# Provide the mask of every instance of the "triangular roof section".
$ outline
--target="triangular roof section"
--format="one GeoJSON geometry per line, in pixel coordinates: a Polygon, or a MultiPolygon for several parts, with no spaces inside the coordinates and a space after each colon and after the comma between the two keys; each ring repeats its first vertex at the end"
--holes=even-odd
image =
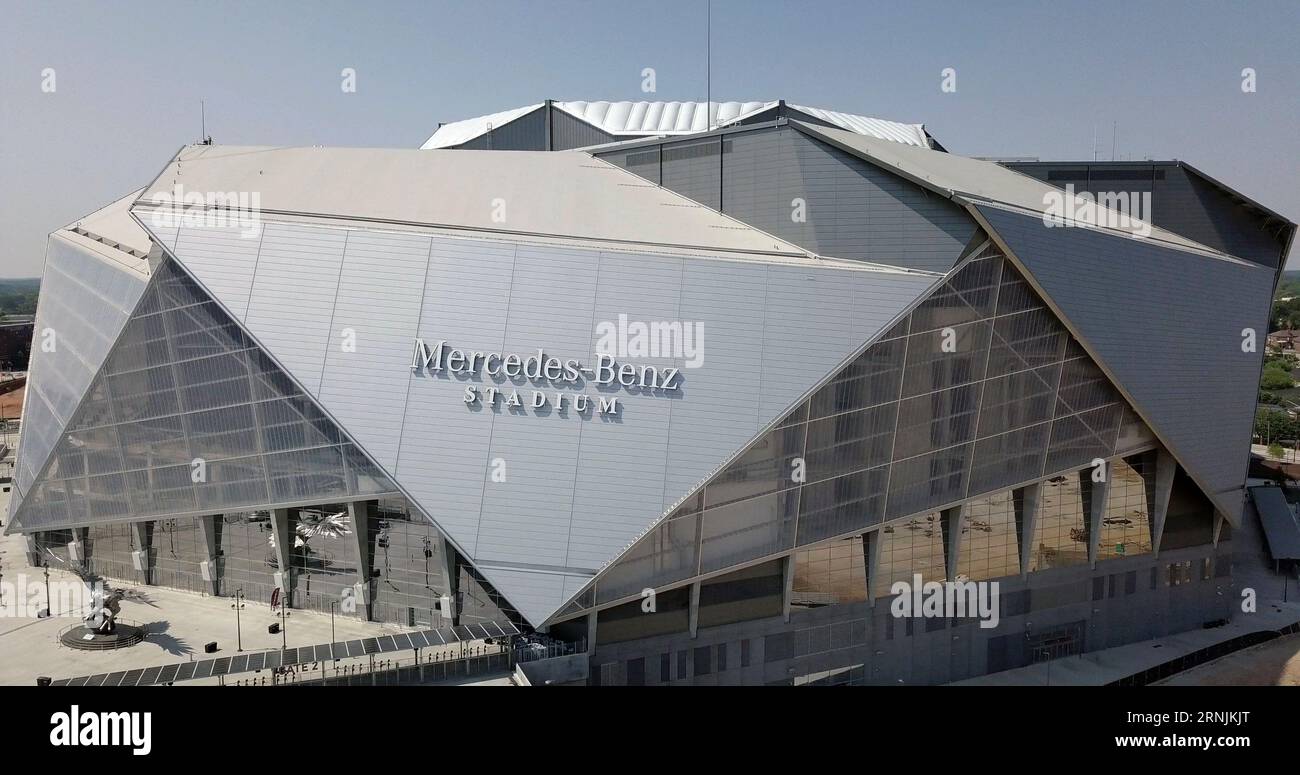
{"type": "Polygon", "coordinates": [[[421,150],[428,150],[452,147],[462,144],[513,121],[542,107],[543,102],[468,119],[445,123],[439,126],[433,135],[421,146],[421,150]]]}
{"type": "Polygon", "coordinates": [[[416,150],[301,147],[192,146],[182,149],[138,199],[135,212],[155,224],[177,198],[213,192],[247,192],[252,210],[263,216],[314,216],[398,227],[417,226],[520,236],[589,241],[601,247],[658,247],[808,259],[810,252],[645,180],[614,165],[580,152],[483,151],[425,152],[416,150]]]}
{"type": "Polygon", "coordinates": [[[1011,208],[982,204],[971,209],[1026,273],[1030,280],[1184,468],[1234,525],[1240,518],[1247,459],[1263,345],[1258,339],[1267,331],[1267,312],[1273,286],[1273,272],[1266,267],[1241,261],[1208,259],[1149,240],[1137,240],[1098,229],[1047,227],[1040,216],[1011,208]]]}
{"type": "Polygon", "coordinates": [[[983,201],[1004,204],[1037,214],[1040,219],[1051,218],[1062,225],[1091,227],[1210,256],[1228,258],[1225,254],[1169,231],[1117,212],[1076,194],[1071,201],[1063,190],[993,162],[886,141],[860,134],[791,120],[791,126],[938,193],[968,204],[983,201]]]}
{"type": "MultiPolygon", "coordinates": [[[[762,101],[715,101],[707,103],[691,101],[552,101],[552,107],[617,138],[690,135],[749,119],[774,110],[781,104],[779,100],[762,101]]],[[[922,124],[910,124],[820,108],[791,104],[787,106],[817,120],[826,122],[844,130],[894,142],[930,148],[930,137],[922,124]]],[[[442,125],[420,148],[424,150],[456,147],[531,113],[546,104],[541,103],[442,125]]]]}

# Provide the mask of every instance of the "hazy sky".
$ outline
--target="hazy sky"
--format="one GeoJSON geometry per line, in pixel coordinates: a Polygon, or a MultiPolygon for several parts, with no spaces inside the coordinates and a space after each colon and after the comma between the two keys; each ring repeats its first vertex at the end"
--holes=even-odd
{"type": "MultiPolygon", "coordinates": [[[[207,129],[217,143],[418,147],[439,123],[551,99],[705,99],[705,0],[482,2],[78,2],[0,2],[0,276],[39,276],[47,233],[150,181],[179,146],[200,139],[199,99],[207,100],[207,129]],[[342,92],[340,71],[357,70],[357,93],[342,92]],[[641,70],[656,70],[657,93],[641,92],[641,70]],[[54,68],[56,92],[41,91],[44,68],[54,68]]],[[[713,0],[713,99],[787,101],[925,125],[950,151],[970,155],[1091,159],[1095,127],[1101,158],[1110,158],[1112,124],[1117,121],[1119,158],[1182,158],[1293,220],[1300,221],[1300,2],[1060,2],[773,2],[713,0]],[[957,73],[956,93],[941,92],[941,72],[951,66],[957,73]],[[1242,93],[1242,69],[1257,71],[1257,92],[1242,93]]]]}

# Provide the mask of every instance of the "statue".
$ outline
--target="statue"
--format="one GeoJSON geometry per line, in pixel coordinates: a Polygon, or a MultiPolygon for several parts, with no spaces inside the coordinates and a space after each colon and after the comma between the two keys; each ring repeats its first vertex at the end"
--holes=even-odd
{"type": "Polygon", "coordinates": [[[92,594],[89,612],[83,620],[87,622],[93,622],[92,627],[96,633],[109,635],[114,634],[116,629],[115,618],[120,612],[122,595],[120,591],[114,590],[107,590],[102,586],[96,586],[92,594]]]}

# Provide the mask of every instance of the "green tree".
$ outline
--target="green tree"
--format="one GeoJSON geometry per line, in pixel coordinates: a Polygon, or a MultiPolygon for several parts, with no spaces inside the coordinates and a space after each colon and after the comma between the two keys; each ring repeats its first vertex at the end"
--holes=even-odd
{"type": "Polygon", "coordinates": [[[1260,383],[1260,387],[1265,390],[1282,390],[1291,388],[1295,385],[1288,371],[1276,365],[1271,365],[1264,368],[1260,383]]]}

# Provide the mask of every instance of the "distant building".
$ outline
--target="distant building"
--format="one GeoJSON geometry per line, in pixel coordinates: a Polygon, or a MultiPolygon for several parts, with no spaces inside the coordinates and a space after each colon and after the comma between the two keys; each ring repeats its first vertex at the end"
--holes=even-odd
{"type": "Polygon", "coordinates": [[[31,320],[14,322],[8,321],[0,323],[0,371],[25,371],[28,364],[34,329],[34,325],[31,320]]]}
{"type": "Polygon", "coordinates": [[[1297,338],[1300,338],[1300,331],[1289,329],[1285,329],[1270,333],[1267,339],[1267,343],[1269,348],[1282,351],[1291,352],[1295,351],[1297,338]]]}

